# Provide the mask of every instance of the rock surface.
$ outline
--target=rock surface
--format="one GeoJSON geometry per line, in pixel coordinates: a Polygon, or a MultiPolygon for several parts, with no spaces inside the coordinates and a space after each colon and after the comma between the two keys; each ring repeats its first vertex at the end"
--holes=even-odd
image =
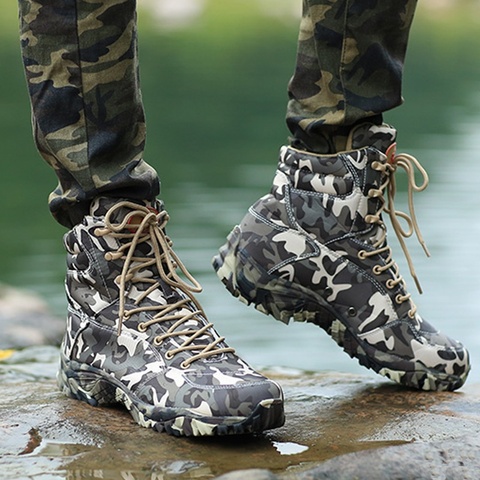
{"type": "Polygon", "coordinates": [[[45,302],[36,294],[2,284],[0,284],[0,326],[1,330],[0,341],[0,349],[12,349],[43,345],[59,345],[65,328],[65,320],[54,316],[45,302]]]}
{"type": "Polygon", "coordinates": [[[3,382],[0,400],[0,479],[18,480],[48,474],[49,479],[71,479],[90,478],[142,480],[147,479],[206,479],[220,476],[223,480],[324,479],[460,479],[477,478],[480,465],[480,387],[476,385],[467,386],[460,393],[427,393],[408,390],[366,377],[331,373],[315,374],[285,374],[266,372],[281,382],[286,392],[287,421],[284,427],[258,436],[178,439],[137,426],[126,411],[113,408],[96,408],[64,397],[57,391],[54,380],[11,382],[3,382]]]}
{"type": "Polygon", "coordinates": [[[378,378],[346,374],[269,371],[265,373],[281,383],[285,390],[287,422],[284,427],[256,436],[180,439],[139,427],[125,410],[113,408],[96,408],[65,397],[57,391],[54,379],[58,360],[57,344],[63,332],[63,320],[54,319],[40,299],[0,286],[0,480],[23,480],[27,478],[64,479],[159,480],[202,479],[243,480],[319,480],[476,479],[480,470],[480,385],[468,384],[459,392],[428,393],[405,389],[378,378]]]}

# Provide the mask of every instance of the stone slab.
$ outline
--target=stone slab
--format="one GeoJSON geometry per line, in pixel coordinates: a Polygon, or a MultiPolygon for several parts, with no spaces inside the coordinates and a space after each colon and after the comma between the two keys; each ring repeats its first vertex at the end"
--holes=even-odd
{"type": "Polygon", "coordinates": [[[0,479],[17,480],[33,477],[53,479],[70,479],[91,478],[140,480],[149,479],[209,479],[223,475],[229,479],[266,479],[381,478],[418,478],[397,476],[411,467],[419,474],[430,472],[433,478],[474,478],[466,476],[480,466],[477,440],[480,436],[480,385],[467,385],[458,393],[445,392],[433,393],[408,390],[373,377],[333,373],[275,372],[265,372],[280,382],[285,389],[287,421],[285,427],[257,436],[207,438],[175,438],[137,426],[125,410],[112,408],[97,408],[66,398],[57,391],[54,380],[6,382],[0,386],[0,479]],[[451,472],[449,477],[433,476],[445,470],[451,472]],[[374,467],[382,468],[376,476],[372,476],[374,467]],[[455,476],[457,471],[466,477],[455,476]]]}

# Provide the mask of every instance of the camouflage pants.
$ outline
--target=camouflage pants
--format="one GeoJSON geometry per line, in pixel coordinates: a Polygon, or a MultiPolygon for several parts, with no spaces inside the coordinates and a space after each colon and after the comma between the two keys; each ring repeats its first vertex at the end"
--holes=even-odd
{"type": "MultiPolygon", "coordinates": [[[[91,200],[100,194],[135,199],[153,199],[159,192],[159,182],[155,170],[144,162],[145,122],[138,76],[135,0],[19,0],[22,52],[32,107],[34,135],[39,152],[55,171],[60,182],[49,198],[50,209],[59,222],[69,227],[79,222],[88,209],[91,200]]],[[[313,135],[320,127],[347,125],[394,107],[401,102],[401,79],[408,34],[416,0],[304,0],[304,13],[301,25],[296,70],[290,82],[287,124],[292,132],[313,135]]]]}
{"type": "Polygon", "coordinates": [[[88,209],[92,199],[99,195],[109,195],[134,199],[153,199],[159,192],[159,183],[155,170],[144,162],[142,158],[145,140],[145,123],[138,76],[135,0],[19,0],[22,52],[32,107],[34,135],[39,152],[54,169],[59,179],[59,185],[49,198],[50,209],[59,222],[69,227],[79,222],[88,209]]]}
{"type": "Polygon", "coordinates": [[[303,0],[303,16],[300,28],[296,68],[289,85],[289,101],[287,111],[287,124],[294,137],[311,136],[332,126],[348,126],[396,107],[402,102],[401,87],[403,68],[409,32],[417,1],[413,0],[303,0]]]}

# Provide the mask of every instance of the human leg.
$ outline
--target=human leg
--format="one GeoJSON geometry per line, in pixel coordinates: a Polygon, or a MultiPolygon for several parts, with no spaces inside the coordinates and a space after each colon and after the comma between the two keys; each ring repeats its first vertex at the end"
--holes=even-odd
{"type": "MultiPolygon", "coordinates": [[[[409,259],[403,239],[406,235],[399,224],[399,217],[407,221],[422,242],[413,211],[408,215],[398,213],[394,206],[395,172],[399,166],[407,170],[411,192],[423,189],[429,181],[426,173],[413,157],[395,153],[395,129],[381,123],[381,114],[401,101],[400,88],[406,35],[390,35],[400,17],[406,29],[413,14],[414,1],[387,2],[313,0],[305,2],[297,67],[289,88],[290,94],[287,121],[293,134],[292,146],[282,148],[272,190],[253,205],[240,224],[236,226],[214,260],[214,267],[229,291],[244,302],[287,323],[291,319],[311,322],[325,329],[340,346],[363,365],[404,385],[427,390],[455,390],[463,384],[470,368],[468,354],[463,345],[438,332],[420,316],[396,264],[387,241],[383,215],[389,212],[393,227],[409,259]],[[373,41],[378,58],[385,60],[374,65],[380,72],[364,61],[373,41]],[[370,33],[370,23],[381,25],[384,20],[380,38],[370,33]],[[416,185],[413,173],[417,167],[425,179],[422,185],[416,185]]],[[[418,284],[412,265],[411,271],[418,284]]]]}
{"type": "Polygon", "coordinates": [[[68,228],[74,225],[88,212],[91,201],[99,195],[126,196],[140,200],[153,200],[160,190],[156,171],[143,161],[145,138],[145,121],[139,86],[135,13],[135,2],[122,0],[95,2],[70,0],[62,1],[20,1],[21,41],[26,75],[32,106],[34,133],[38,150],[46,161],[54,168],[60,183],[50,197],[50,207],[55,217],[68,228]]]}
{"type": "Polygon", "coordinates": [[[35,137],[39,151],[57,174],[60,184],[50,198],[50,207],[57,220],[71,229],[64,237],[67,254],[67,274],[66,285],[68,304],[67,331],[62,345],[59,385],[66,394],[94,405],[124,404],[139,424],[177,435],[206,435],[257,432],[282,425],[284,419],[281,387],[250,368],[215,331],[195,296],[201,289],[175,254],[165,231],[168,214],[156,197],[160,186],[155,170],[143,161],[145,125],[139,86],[136,44],[135,0],[19,0],[23,56],[32,106],[35,137]]]}
{"type": "Polygon", "coordinates": [[[334,153],[344,148],[346,138],[352,126],[366,120],[379,124],[382,122],[382,113],[397,106],[402,102],[401,89],[402,76],[408,37],[417,0],[388,0],[384,2],[357,0],[304,0],[295,71],[288,85],[289,99],[286,118],[288,126],[293,135],[293,146],[321,153],[334,153]]]}

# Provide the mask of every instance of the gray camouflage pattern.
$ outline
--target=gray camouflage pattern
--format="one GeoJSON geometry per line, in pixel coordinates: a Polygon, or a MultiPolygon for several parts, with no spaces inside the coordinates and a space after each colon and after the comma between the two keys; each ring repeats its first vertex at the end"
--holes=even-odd
{"type": "Polygon", "coordinates": [[[105,195],[142,200],[154,200],[160,191],[156,171],[143,160],[146,128],[138,74],[136,0],[19,0],[19,11],[22,55],[32,109],[32,119],[36,147],[44,159],[54,170],[60,183],[50,196],[49,207],[56,219],[69,228],[78,223],[89,211],[90,202],[98,196],[105,195]]]}
{"type": "Polygon", "coordinates": [[[235,227],[213,262],[217,274],[232,294],[247,304],[253,303],[257,309],[286,323],[291,319],[311,322],[325,329],[340,346],[363,365],[404,385],[425,390],[455,390],[463,384],[470,369],[468,353],[462,345],[437,331],[418,314],[396,265],[391,258],[392,253],[384,237],[385,225],[380,217],[384,201],[383,194],[394,173],[388,166],[396,162],[390,147],[394,142],[396,133],[391,127],[366,124],[353,129],[349,150],[335,155],[316,155],[286,147],[282,148],[278,167],[271,192],[256,202],[239,225],[235,227]]]}
{"type": "Polygon", "coordinates": [[[140,425],[176,435],[215,435],[259,432],[282,425],[284,421],[282,392],[279,386],[255,371],[236,354],[216,332],[191,292],[198,290],[182,282],[173,273],[180,262],[171,249],[171,242],[163,233],[168,217],[160,205],[139,205],[102,198],[93,203],[92,213],[65,235],[68,265],[66,283],[68,302],[68,324],[61,350],[61,366],[58,377],[59,386],[68,395],[94,405],[123,404],[129,409],[133,417],[140,425]],[[121,288],[123,274],[126,281],[125,290],[121,288]],[[159,252],[155,246],[169,246],[159,252]]]}

